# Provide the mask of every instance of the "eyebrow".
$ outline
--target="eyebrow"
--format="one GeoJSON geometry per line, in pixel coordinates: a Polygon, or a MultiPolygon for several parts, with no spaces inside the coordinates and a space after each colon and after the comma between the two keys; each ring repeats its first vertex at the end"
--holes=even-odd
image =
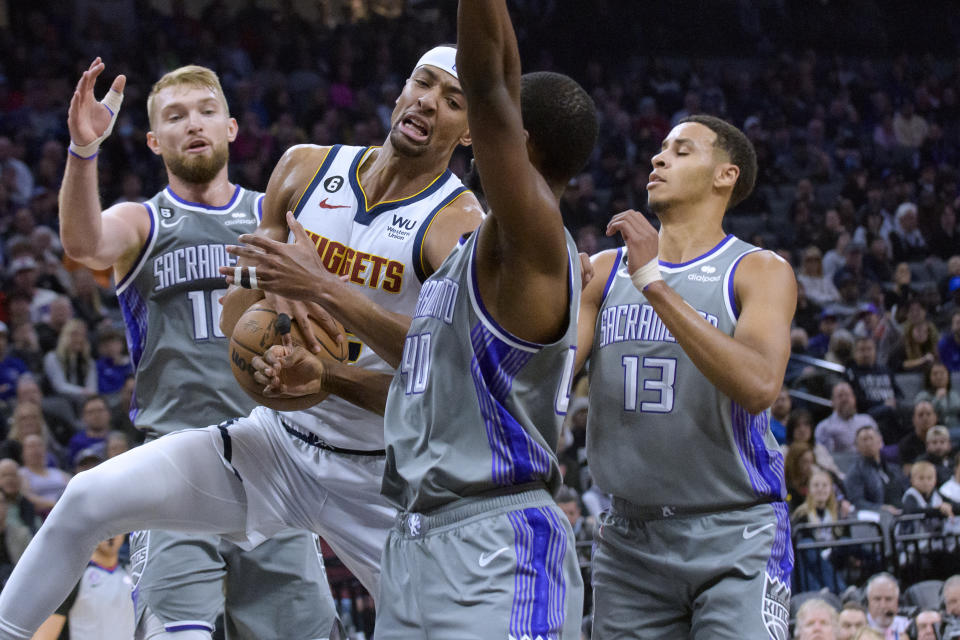
{"type": "Polygon", "coordinates": [[[422,65],[415,70],[414,74],[421,72],[425,74],[433,81],[442,83],[447,93],[453,93],[462,96],[464,95],[462,89],[448,82],[443,82],[437,74],[425,65],[422,65]]]}

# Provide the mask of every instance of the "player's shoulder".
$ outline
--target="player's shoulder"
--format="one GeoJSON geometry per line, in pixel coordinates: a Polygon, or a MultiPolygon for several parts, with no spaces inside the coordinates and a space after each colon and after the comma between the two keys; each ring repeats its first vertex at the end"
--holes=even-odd
{"type": "Polygon", "coordinates": [[[788,279],[795,282],[795,276],[793,268],[788,261],[774,251],[763,249],[753,249],[743,255],[736,273],[737,278],[744,276],[751,277],[764,276],[775,279],[788,279]]]}
{"type": "Polygon", "coordinates": [[[333,147],[309,144],[299,144],[291,147],[286,150],[281,158],[280,163],[292,163],[296,164],[305,163],[313,163],[318,164],[323,162],[333,147]]]}

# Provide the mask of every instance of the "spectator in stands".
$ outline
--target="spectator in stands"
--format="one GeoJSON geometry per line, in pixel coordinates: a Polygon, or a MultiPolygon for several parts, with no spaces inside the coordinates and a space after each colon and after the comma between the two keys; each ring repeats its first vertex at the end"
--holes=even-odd
{"type": "Polygon", "coordinates": [[[787,429],[786,424],[789,418],[792,406],[792,401],[787,387],[784,385],[770,409],[770,418],[769,422],[771,431],[777,441],[778,444],[782,445],[786,443],[787,437],[787,429]]]}
{"type": "Polygon", "coordinates": [[[22,465],[23,443],[26,437],[33,434],[41,435],[47,444],[47,462],[49,466],[58,466],[61,451],[59,446],[51,437],[42,413],[40,406],[30,402],[21,402],[15,407],[12,419],[12,425],[7,439],[0,444],[0,458],[10,457],[22,465]]]}
{"type": "Polygon", "coordinates": [[[913,202],[904,202],[898,206],[895,217],[896,224],[888,239],[892,251],[893,259],[898,262],[920,262],[927,258],[929,253],[924,237],[918,226],[918,208],[913,202]]]}
{"type": "Polygon", "coordinates": [[[815,431],[816,441],[821,444],[831,453],[849,453],[856,450],[855,437],[861,427],[867,425],[876,429],[877,425],[874,419],[867,414],[858,413],[856,399],[852,388],[849,383],[842,381],[835,384],[832,390],[831,397],[833,413],[817,425],[815,431]]]}
{"type": "Polygon", "coordinates": [[[940,636],[939,632],[942,621],[941,614],[935,610],[923,610],[916,614],[912,621],[916,632],[915,636],[911,635],[910,638],[915,638],[915,640],[940,640],[940,636]]]}
{"type": "Polygon", "coordinates": [[[860,337],[855,339],[853,357],[853,364],[845,374],[855,394],[858,408],[876,416],[873,410],[883,407],[896,410],[898,396],[902,395],[889,369],[877,364],[877,353],[875,341],[870,337],[860,337]]]}
{"type": "Polygon", "coordinates": [[[9,511],[12,507],[3,496],[0,496],[0,589],[12,571],[13,567],[23,554],[32,537],[30,531],[24,526],[15,520],[8,517],[9,511]]]}
{"type": "MultiPolygon", "coordinates": [[[[822,260],[822,269],[825,276],[832,279],[835,273],[846,264],[846,249],[851,243],[851,234],[840,225],[837,235],[835,246],[825,253],[822,260]]],[[[835,209],[827,210],[826,216],[828,224],[832,217],[836,219],[835,224],[840,224],[838,215],[835,209]]]]}
{"type": "Polygon", "coordinates": [[[65,324],[58,341],[56,349],[44,356],[44,371],[49,382],[54,391],[69,398],[79,405],[84,399],[97,394],[97,368],[92,356],[85,323],[79,319],[72,319],[65,324]]]}
{"type": "Polygon", "coordinates": [[[0,459],[0,495],[9,505],[7,520],[14,520],[28,529],[32,535],[37,532],[42,523],[41,519],[37,514],[34,505],[23,492],[23,481],[20,473],[20,466],[13,460],[9,458],[0,459]]]}
{"type": "MultiPolygon", "coordinates": [[[[960,309],[952,314],[950,324],[950,331],[941,338],[938,344],[938,351],[941,362],[952,372],[960,372],[960,309]]],[[[960,291],[960,276],[955,276],[957,279],[956,283],[951,283],[952,290],[960,291]]]]}
{"type": "Polygon", "coordinates": [[[941,531],[940,517],[952,518],[954,514],[951,504],[945,501],[937,491],[936,476],[936,469],[931,463],[924,461],[917,461],[910,468],[910,486],[905,492],[902,499],[903,513],[908,514],[922,514],[936,518],[935,520],[927,519],[920,523],[915,523],[914,532],[925,531],[931,533],[941,531]]]}
{"type": "Polygon", "coordinates": [[[837,635],[837,640],[852,640],[859,630],[867,627],[866,611],[859,603],[851,601],[845,603],[839,613],[838,620],[839,629],[837,635]]]}
{"type": "MultiPolygon", "coordinates": [[[[892,310],[899,310],[900,313],[905,313],[909,302],[913,295],[912,284],[912,274],[909,264],[905,262],[900,262],[894,267],[893,276],[893,282],[889,283],[885,295],[885,307],[892,310]]],[[[902,320],[898,318],[898,323],[902,320]]]]}
{"type": "Polygon", "coordinates": [[[132,374],[132,367],[130,359],[125,352],[126,345],[123,332],[114,329],[106,329],[101,331],[98,339],[96,367],[98,379],[97,388],[100,394],[110,397],[119,392],[128,376],[132,374]]]}
{"type": "Polygon", "coordinates": [[[953,476],[939,487],[938,491],[943,498],[950,503],[956,513],[960,513],[960,453],[957,453],[952,460],[953,470],[953,476]]]}
{"type": "Polygon", "coordinates": [[[9,352],[11,356],[18,358],[25,363],[30,373],[37,375],[42,375],[42,360],[43,354],[40,349],[38,337],[34,325],[28,322],[24,322],[14,327],[11,337],[11,347],[9,352]]]}
{"type": "Polygon", "coordinates": [[[942,590],[943,609],[945,614],[954,617],[960,618],[960,575],[954,575],[945,581],[942,590]]]}
{"type": "Polygon", "coordinates": [[[64,327],[74,316],[73,306],[69,297],[62,295],[51,301],[49,319],[36,325],[36,329],[40,347],[43,353],[50,352],[56,348],[64,327]]]}
{"type": "Polygon", "coordinates": [[[898,443],[897,450],[901,465],[908,465],[912,463],[926,451],[926,439],[928,431],[939,422],[933,406],[930,402],[921,401],[915,404],[912,416],[912,432],[903,437],[898,443]]]}
{"type": "Polygon", "coordinates": [[[130,450],[130,442],[125,432],[114,430],[109,432],[106,441],[106,458],[110,459],[130,450]]]}
{"type": "Polygon", "coordinates": [[[76,430],[76,416],[74,407],[70,401],[57,395],[44,396],[36,379],[30,374],[24,374],[17,382],[16,403],[31,403],[40,407],[44,421],[52,438],[58,446],[65,446],[76,430]]]}
{"type": "Polygon", "coordinates": [[[23,374],[28,372],[29,369],[24,361],[8,352],[8,328],[5,323],[0,322],[0,401],[9,401],[15,396],[17,379],[23,374]]]}
{"type": "Polygon", "coordinates": [[[38,265],[34,258],[29,255],[12,258],[8,271],[12,291],[23,294],[30,299],[30,321],[35,323],[44,321],[48,319],[50,306],[57,295],[53,290],[37,287],[38,265]]]}
{"type": "Polygon", "coordinates": [[[915,403],[930,402],[939,418],[941,423],[949,427],[960,427],[960,392],[953,389],[950,373],[945,365],[941,363],[935,363],[924,373],[924,389],[918,393],[915,399],[915,403]]]}
{"type": "Polygon", "coordinates": [[[918,322],[908,321],[904,329],[904,338],[900,347],[891,354],[891,368],[903,372],[917,372],[922,373],[938,359],[937,348],[939,336],[936,328],[931,321],[925,319],[918,322]]]}
{"type": "Polygon", "coordinates": [[[858,310],[853,331],[854,337],[869,337],[873,339],[876,349],[876,362],[882,366],[887,366],[890,354],[898,345],[902,338],[898,328],[891,318],[889,313],[884,312],[877,304],[867,302],[861,304],[858,310]]]}
{"type": "Polygon", "coordinates": [[[906,486],[898,466],[882,460],[880,453],[883,446],[883,439],[875,426],[864,426],[859,428],[856,434],[856,446],[860,456],[847,476],[845,483],[848,498],[857,510],[885,511],[898,516],[901,512],[901,500],[906,486]]]}
{"type": "Polygon", "coordinates": [[[813,449],[816,465],[832,474],[836,478],[842,481],[845,476],[845,471],[839,468],[830,452],[821,444],[814,439],[812,416],[807,409],[794,409],[787,420],[787,446],[780,447],[785,455],[789,445],[795,442],[807,443],[813,449]]]}
{"type": "Polygon", "coordinates": [[[828,308],[822,311],[819,317],[819,332],[816,336],[811,337],[807,345],[806,350],[809,355],[819,358],[824,358],[829,348],[831,335],[838,329],[838,313],[832,309],[828,308]]]}
{"type": "MultiPolygon", "coordinates": [[[[832,477],[825,471],[815,467],[810,474],[805,500],[795,510],[791,516],[792,526],[808,524],[817,525],[829,524],[849,517],[852,511],[852,505],[846,500],[838,501],[836,490],[832,477]]],[[[846,587],[842,579],[831,563],[831,550],[809,549],[798,552],[796,569],[798,578],[802,581],[797,584],[797,588],[802,591],[812,591],[826,588],[834,593],[838,593],[846,587]]],[[[823,528],[799,532],[797,539],[811,539],[820,542],[834,541],[847,534],[839,527],[823,528]]]]}
{"type": "Polygon", "coordinates": [[[23,447],[23,455],[24,465],[18,470],[23,481],[23,492],[33,504],[38,514],[44,519],[63,493],[70,478],[68,474],[56,467],[52,467],[47,464],[46,445],[41,436],[35,434],[25,437],[23,447]]]}
{"type": "Polygon", "coordinates": [[[908,100],[903,103],[893,119],[893,129],[898,145],[911,149],[918,149],[923,143],[929,131],[929,126],[926,120],[915,111],[914,104],[908,100]]]}
{"type": "Polygon", "coordinates": [[[952,204],[945,204],[939,216],[938,225],[929,236],[929,249],[931,254],[940,258],[946,260],[956,253],[957,249],[960,245],[960,228],[958,228],[956,210],[952,204]]]}
{"type": "Polygon", "coordinates": [[[815,456],[812,448],[808,443],[796,441],[789,446],[784,461],[784,473],[789,505],[791,510],[798,508],[805,500],[808,492],[809,482],[815,467],[815,456]]]}
{"type": "MultiPolygon", "coordinates": [[[[891,262],[891,253],[886,239],[878,235],[873,237],[870,241],[868,246],[868,250],[863,260],[865,277],[874,282],[885,283],[893,280],[893,268],[891,262]]],[[[875,218],[880,219],[878,214],[875,218]]]]}
{"type": "Polygon", "coordinates": [[[890,573],[882,572],[871,577],[867,583],[866,590],[868,614],[867,618],[868,624],[871,628],[884,633],[885,637],[895,639],[897,633],[902,633],[909,623],[908,618],[898,615],[900,589],[896,580],[890,573]]]}
{"type": "Polygon", "coordinates": [[[836,640],[838,628],[838,613],[828,602],[819,598],[813,598],[804,602],[797,611],[796,619],[795,640],[836,640]]]}
{"type": "Polygon", "coordinates": [[[588,545],[581,546],[579,543],[592,543],[596,533],[596,521],[591,517],[583,516],[579,496],[575,490],[562,485],[555,498],[557,504],[567,517],[573,530],[575,540],[578,544],[578,550],[577,555],[581,562],[590,563],[592,548],[588,545]]]}
{"type": "Polygon", "coordinates": [[[839,301],[840,295],[832,280],[832,274],[825,273],[822,254],[818,247],[811,245],[804,250],[801,268],[797,276],[797,281],[803,285],[807,298],[822,307],[839,301]]]}
{"type": "Polygon", "coordinates": [[[937,486],[944,485],[953,475],[953,466],[951,456],[952,445],[951,444],[949,431],[944,425],[936,425],[928,430],[926,437],[926,448],[925,453],[916,459],[929,462],[936,468],[937,478],[937,486]]]}
{"type": "Polygon", "coordinates": [[[106,439],[111,429],[109,406],[103,396],[95,395],[86,399],[81,406],[81,421],[84,429],[73,436],[68,446],[68,458],[75,461],[76,455],[82,450],[95,447],[101,451],[101,455],[105,457],[106,451],[106,439]]]}
{"type": "Polygon", "coordinates": [[[831,334],[828,350],[823,359],[841,366],[847,368],[853,365],[853,354],[855,339],[852,333],[846,329],[840,328],[831,334]]]}

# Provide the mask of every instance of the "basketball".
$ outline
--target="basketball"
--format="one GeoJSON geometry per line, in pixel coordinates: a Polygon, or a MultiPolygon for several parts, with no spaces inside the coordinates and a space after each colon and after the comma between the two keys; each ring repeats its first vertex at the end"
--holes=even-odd
{"type": "MultiPolygon", "coordinates": [[[[282,332],[278,326],[278,314],[265,300],[260,300],[249,307],[237,322],[230,341],[230,366],[236,380],[248,395],[262,405],[281,411],[303,410],[321,402],[328,394],[324,392],[296,398],[270,398],[262,395],[263,386],[254,380],[253,358],[264,353],[270,346],[282,344],[282,332]]],[[[323,348],[318,357],[341,362],[347,358],[346,344],[338,345],[335,339],[316,323],[311,322],[311,329],[323,348]]],[[[294,345],[304,346],[306,342],[299,326],[294,320],[290,326],[290,334],[294,345]]],[[[337,322],[338,327],[342,330],[342,326],[337,322]]]]}

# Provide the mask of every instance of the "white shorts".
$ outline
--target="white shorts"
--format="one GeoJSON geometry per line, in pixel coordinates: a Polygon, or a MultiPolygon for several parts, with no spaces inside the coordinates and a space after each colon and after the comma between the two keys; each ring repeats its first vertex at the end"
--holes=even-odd
{"type": "Polygon", "coordinates": [[[243,484],[247,504],[246,531],[239,535],[222,536],[250,549],[280,531],[291,527],[311,530],[323,537],[340,559],[376,599],[379,595],[380,561],[387,534],[396,521],[396,511],[380,493],[385,460],[382,455],[353,455],[333,452],[288,433],[280,422],[278,413],[262,406],[254,409],[249,416],[206,429],[226,466],[239,476],[243,484]]]}

